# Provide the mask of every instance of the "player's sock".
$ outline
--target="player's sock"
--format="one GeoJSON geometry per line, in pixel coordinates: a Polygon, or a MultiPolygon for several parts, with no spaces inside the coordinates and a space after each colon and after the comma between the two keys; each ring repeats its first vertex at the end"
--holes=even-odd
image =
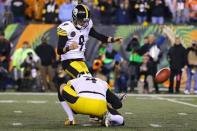
{"type": "Polygon", "coordinates": [[[65,112],[67,113],[69,121],[73,121],[74,119],[73,113],[71,109],[68,104],[64,101],[62,102],[61,103],[61,104],[65,112]]]}
{"type": "Polygon", "coordinates": [[[113,126],[117,126],[120,125],[118,126],[123,125],[124,121],[124,118],[120,115],[114,115],[110,114],[111,116],[110,117],[110,121],[115,125],[113,126]]]}

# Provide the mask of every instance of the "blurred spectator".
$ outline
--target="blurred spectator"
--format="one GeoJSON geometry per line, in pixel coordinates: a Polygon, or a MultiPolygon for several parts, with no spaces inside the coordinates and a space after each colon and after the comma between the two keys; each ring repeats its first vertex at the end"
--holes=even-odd
{"type": "Polygon", "coordinates": [[[129,83],[131,89],[130,90],[130,91],[134,91],[134,87],[136,87],[138,79],[139,79],[139,67],[142,61],[142,57],[138,54],[138,51],[140,47],[139,41],[138,38],[139,40],[138,36],[134,35],[131,40],[127,46],[126,51],[130,53],[129,60],[129,81],[130,85],[129,83]]]}
{"type": "Polygon", "coordinates": [[[185,12],[187,11],[186,6],[186,0],[175,0],[175,1],[174,5],[175,3],[174,7],[175,11],[174,21],[176,24],[185,23],[187,19],[186,20],[186,16],[189,15],[185,12]]]}
{"type": "MultiPolygon", "coordinates": [[[[140,55],[148,55],[149,57],[148,66],[149,64],[147,74],[148,75],[152,76],[153,79],[156,74],[157,70],[157,66],[159,62],[160,53],[161,53],[159,48],[156,43],[155,36],[152,34],[148,36],[148,43],[144,45],[140,48],[138,52],[139,52],[140,55]]],[[[154,92],[159,93],[159,89],[157,84],[155,80],[152,81],[154,81],[154,85],[153,83],[155,90],[156,91],[154,92]]]]}
{"type": "Polygon", "coordinates": [[[42,13],[42,20],[46,23],[57,23],[58,21],[58,6],[55,1],[56,0],[49,0],[49,2],[45,3],[42,13]]]}
{"type": "Polygon", "coordinates": [[[100,1],[98,6],[101,14],[101,23],[106,25],[110,24],[114,24],[115,14],[116,8],[114,4],[113,0],[102,0],[100,1]]]}
{"type": "Polygon", "coordinates": [[[174,79],[176,76],[176,93],[179,93],[179,91],[181,80],[182,74],[182,70],[186,63],[186,50],[183,46],[181,42],[179,37],[176,37],[175,39],[175,43],[169,50],[168,55],[168,59],[170,66],[171,71],[170,80],[169,93],[174,93],[174,79]]]}
{"type": "Polygon", "coordinates": [[[143,61],[140,67],[140,75],[137,86],[138,88],[138,92],[139,94],[144,93],[152,93],[154,85],[153,78],[153,76],[149,74],[148,69],[152,68],[151,65],[152,65],[150,60],[150,56],[149,58],[148,54],[145,54],[143,57],[143,61]]]}
{"type": "Polygon", "coordinates": [[[176,7],[175,9],[176,0],[165,0],[165,3],[170,12],[169,12],[171,16],[173,19],[174,21],[175,19],[175,13],[176,7]]]}
{"type": "Polygon", "coordinates": [[[147,12],[150,7],[150,6],[147,0],[137,0],[137,1],[135,5],[135,9],[137,10],[136,14],[137,12],[137,19],[138,23],[142,23],[146,21],[147,21],[147,12]]]}
{"type": "Polygon", "coordinates": [[[65,0],[65,3],[60,6],[59,11],[59,20],[62,22],[68,21],[72,20],[72,10],[73,10],[75,6],[72,2],[71,0],[65,0]]]}
{"type": "Polygon", "coordinates": [[[115,72],[115,93],[120,93],[124,92],[125,93],[127,92],[127,88],[128,74],[128,65],[127,61],[124,61],[123,59],[123,61],[119,63],[118,61],[115,65],[114,74],[115,72]]]}
{"type": "Polygon", "coordinates": [[[5,9],[5,5],[3,1],[4,0],[0,0],[0,30],[4,25],[4,21],[5,9]]]}
{"type": "Polygon", "coordinates": [[[130,24],[131,23],[130,14],[131,8],[130,10],[129,0],[125,0],[121,2],[119,8],[117,8],[116,14],[117,20],[117,24],[130,24]]]}
{"type": "Polygon", "coordinates": [[[4,33],[0,34],[0,90],[4,89],[2,90],[5,91],[6,89],[7,84],[8,86],[9,74],[9,67],[10,57],[11,45],[9,41],[4,38],[4,33]]]}
{"type": "Polygon", "coordinates": [[[41,81],[39,75],[39,63],[35,58],[35,57],[32,52],[28,52],[26,58],[25,58],[23,63],[21,64],[21,68],[25,69],[24,70],[23,73],[24,78],[22,80],[18,89],[16,90],[19,91],[42,91],[42,86],[41,81]]]}
{"type": "Polygon", "coordinates": [[[188,5],[190,12],[189,17],[190,15],[190,20],[193,21],[195,21],[196,23],[197,19],[197,0],[188,0],[188,5]]]}
{"type": "Polygon", "coordinates": [[[160,25],[164,23],[164,19],[165,7],[164,8],[165,4],[163,0],[156,0],[152,2],[151,9],[151,18],[152,24],[160,24],[160,25]]]}
{"type": "Polygon", "coordinates": [[[114,79],[110,77],[112,77],[112,72],[114,71],[114,67],[116,63],[117,64],[120,62],[121,58],[118,52],[113,49],[113,45],[112,44],[108,44],[106,48],[106,51],[104,55],[103,53],[101,60],[102,58],[103,64],[102,73],[103,71],[103,73],[107,78],[108,83],[111,79],[114,79]]]}
{"type": "Polygon", "coordinates": [[[45,1],[46,0],[25,0],[25,1],[27,5],[27,9],[26,7],[25,13],[28,17],[34,20],[41,21],[42,19],[42,11],[44,7],[45,1]]]}
{"type": "Polygon", "coordinates": [[[24,24],[25,20],[25,13],[26,5],[24,1],[25,0],[13,0],[11,3],[11,8],[13,15],[13,19],[15,23],[20,23],[24,24]]]}
{"type": "Polygon", "coordinates": [[[191,90],[192,76],[193,78],[195,83],[194,84],[194,93],[197,94],[197,41],[193,41],[192,44],[192,46],[187,49],[187,78],[186,87],[184,93],[186,94],[190,94],[191,90]]]}
{"type": "Polygon", "coordinates": [[[102,62],[101,58],[96,58],[93,62],[92,68],[93,72],[93,76],[101,79],[105,81],[107,81],[107,79],[105,75],[103,75],[102,70],[103,63],[102,62]]]}
{"type": "Polygon", "coordinates": [[[46,38],[42,38],[42,42],[41,45],[40,45],[36,47],[35,51],[40,58],[41,62],[41,68],[40,66],[42,78],[44,86],[46,91],[49,90],[54,91],[56,90],[53,80],[55,74],[54,70],[52,66],[56,60],[56,56],[54,48],[52,46],[48,44],[46,38]],[[48,77],[48,81],[47,79],[48,77]]]}
{"type": "Polygon", "coordinates": [[[25,42],[24,40],[22,48],[19,48],[15,50],[12,56],[12,63],[14,76],[14,80],[17,82],[18,88],[19,90],[22,82],[22,79],[24,79],[24,68],[21,67],[21,66],[24,62],[27,57],[28,57],[28,53],[30,53],[30,51],[33,55],[33,60],[37,62],[39,62],[39,58],[36,54],[33,49],[31,49],[29,44],[26,40],[25,42]]]}
{"type": "Polygon", "coordinates": [[[63,4],[65,0],[55,0],[56,4],[57,2],[58,7],[63,4]]]}
{"type": "Polygon", "coordinates": [[[3,32],[1,35],[0,33],[0,61],[1,65],[4,69],[9,70],[10,55],[11,47],[12,47],[11,43],[7,40],[5,39],[4,34],[3,32]]]}

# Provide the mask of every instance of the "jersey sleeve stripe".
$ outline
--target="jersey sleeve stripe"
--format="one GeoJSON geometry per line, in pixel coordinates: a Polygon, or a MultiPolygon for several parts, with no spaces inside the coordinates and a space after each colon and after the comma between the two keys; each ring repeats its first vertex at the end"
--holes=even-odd
{"type": "Polygon", "coordinates": [[[67,36],[67,33],[63,32],[57,32],[58,35],[63,36],[67,36]]]}
{"type": "Polygon", "coordinates": [[[57,28],[57,34],[61,36],[67,36],[68,35],[66,31],[60,28],[57,28]]]}

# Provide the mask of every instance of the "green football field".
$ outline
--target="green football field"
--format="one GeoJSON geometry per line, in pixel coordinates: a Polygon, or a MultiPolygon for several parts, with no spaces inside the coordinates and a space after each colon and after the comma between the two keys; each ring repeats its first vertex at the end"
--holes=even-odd
{"type": "Polygon", "coordinates": [[[129,94],[123,102],[123,107],[120,111],[125,119],[125,126],[121,127],[102,127],[98,124],[89,122],[88,116],[76,115],[76,118],[78,125],[74,126],[65,126],[64,123],[66,116],[58,101],[57,97],[55,93],[0,93],[0,131],[45,131],[49,130],[52,131],[75,130],[93,131],[110,130],[132,130],[147,131],[151,130],[176,131],[193,131],[197,130],[197,95],[139,95],[129,94]]]}

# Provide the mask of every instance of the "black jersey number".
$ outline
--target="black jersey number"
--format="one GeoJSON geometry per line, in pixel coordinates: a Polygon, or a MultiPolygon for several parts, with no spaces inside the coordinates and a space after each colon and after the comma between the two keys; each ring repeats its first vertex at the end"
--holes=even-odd
{"type": "Polygon", "coordinates": [[[82,34],[79,38],[79,45],[81,45],[80,50],[81,51],[82,51],[84,44],[85,40],[83,35],[82,34]]]}
{"type": "Polygon", "coordinates": [[[92,83],[96,83],[97,80],[96,79],[92,77],[87,77],[89,78],[85,78],[87,79],[85,80],[92,81],[92,83]]]}

